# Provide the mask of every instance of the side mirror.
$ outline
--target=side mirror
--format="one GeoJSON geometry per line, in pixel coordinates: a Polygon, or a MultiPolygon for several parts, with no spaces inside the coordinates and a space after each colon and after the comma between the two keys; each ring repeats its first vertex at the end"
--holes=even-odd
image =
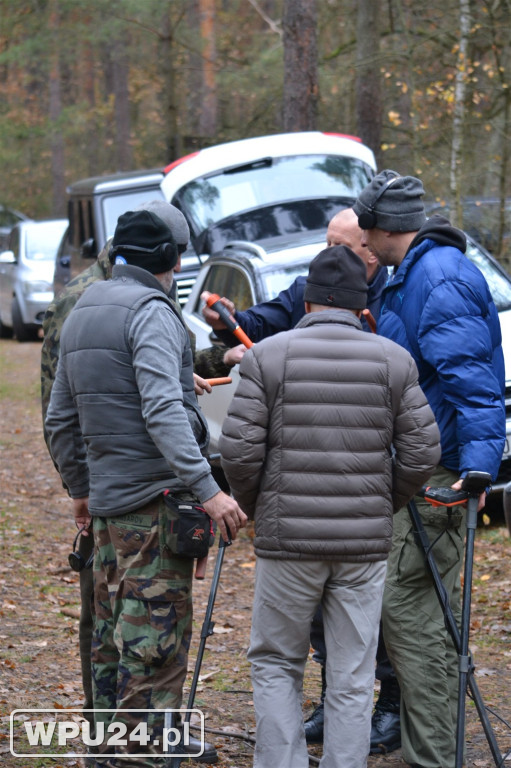
{"type": "Polygon", "coordinates": [[[10,250],[9,250],[1,252],[0,255],[0,263],[7,264],[15,264],[17,260],[16,259],[14,252],[10,250]]]}
{"type": "Polygon", "coordinates": [[[95,241],[92,237],[81,244],[80,251],[80,256],[85,259],[94,259],[98,257],[97,249],[95,241]]]}

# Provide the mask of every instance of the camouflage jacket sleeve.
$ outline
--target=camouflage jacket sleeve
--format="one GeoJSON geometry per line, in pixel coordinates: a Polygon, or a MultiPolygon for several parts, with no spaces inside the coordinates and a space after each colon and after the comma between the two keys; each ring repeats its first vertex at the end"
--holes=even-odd
{"type": "Polygon", "coordinates": [[[48,307],[42,323],[44,336],[41,352],[41,396],[43,427],[45,440],[47,439],[44,423],[58,364],[60,345],[60,334],[65,320],[82,294],[89,285],[97,280],[105,280],[107,275],[105,267],[100,261],[103,251],[95,263],[81,273],[67,285],[48,307]]]}
{"type": "Polygon", "coordinates": [[[74,292],[60,298],[49,306],[44,316],[43,325],[44,337],[41,352],[41,397],[43,425],[44,423],[52,389],[56,374],[59,356],[61,330],[65,319],[74,306],[82,292],[74,292]]]}
{"type": "Polygon", "coordinates": [[[194,372],[203,378],[218,377],[228,376],[231,370],[231,366],[225,364],[223,361],[224,354],[228,347],[215,345],[212,347],[196,351],[194,358],[194,372]]]}
{"type": "MultiPolygon", "coordinates": [[[[196,336],[190,328],[186,326],[189,335],[194,361],[194,372],[203,378],[218,377],[228,376],[231,368],[223,362],[223,357],[225,352],[228,348],[225,346],[213,346],[209,348],[198,350],[196,348],[196,336]]],[[[173,305],[178,313],[183,319],[182,308],[177,300],[172,300],[173,305]]]]}

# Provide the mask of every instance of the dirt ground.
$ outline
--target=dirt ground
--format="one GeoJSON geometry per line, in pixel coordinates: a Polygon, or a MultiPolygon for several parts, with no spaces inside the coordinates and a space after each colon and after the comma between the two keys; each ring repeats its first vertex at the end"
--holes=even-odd
{"type": "MultiPolygon", "coordinates": [[[[70,514],[70,505],[46,450],[42,435],[39,398],[39,368],[40,342],[21,344],[12,340],[0,340],[0,764],[6,768],[81,765],[79,758],[66,759],[12,757],[9,746],[9,713],[16,708],[72,708],[81,706],[78,637],[79,592],[77,575],[66,566],[75,531],[70,514]]],[[[249,669],[246,658],[250,624],[255,562],[249,532],[245,532],[226,552],[214,610],[215,631],[207,642],[195,705],[203,710],[210,738],[218,748],[220,768],[247,768],[252,765],[254,716],[249,669]],[[232,731],[243,738],[227,737],[224,731],[232,731]]],[[[486,528],[478,527],[475,550],[471,634],[471,647],[476,664],[476,681],[487,707],[491,708],[490,721],[503,757],[511,748],[511,540],[498,513],[486,528]]],[[[467,702],[467,766],[483,768],[495,765],[473,703],[467,702]]],[[[195,632],[190,664],[190,683],[217,552],[214,547],[205,582],[194,582],[195,632]]],[[[312,661],[307,664],[304,694],[304,712],[310,712],[319,699],[319,666],[312,661]]],[[[404,768],[400,750],[388,755],[369,757],[368,768],[404,768]]],[[[321,755],[321,747],[310,749],[313,765],[321,755]]]]}

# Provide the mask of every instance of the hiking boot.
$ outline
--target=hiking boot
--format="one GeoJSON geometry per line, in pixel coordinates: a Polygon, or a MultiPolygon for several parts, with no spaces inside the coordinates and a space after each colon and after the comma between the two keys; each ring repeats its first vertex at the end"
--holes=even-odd
{"type": "Polygon", "coordinates": [[[309,744],[323,743],[324,717],[324,701],[326,693],[326,673],[323,665],[321,669],[322,686],[320,703],[316,708],[308,719],[304,723],[306,742],[309,744]]]}
{"type": "Polygon", "coordinates": [[[390,699],[380,698],[376,704],[371,723],[370,746],[370,754],[385,754],[396,750],[401,747],[401,736],[399,707],[399,703],[390,699]]]}
{"type": "Polygon", "coordinates": [[[323,743],[324,715],[324,704],[321,702],[304,724],[306,741],[308,744],[323,743]]]}
{"type": "Polygon", "coordinates": [[[205,741],[203,745],[204,749],[203,753],[199,757],[194,757],[193,754],[197,754],[201,748],[201,741],[191,736],[189,738],[189,745],[185,746],[184,745],[179,748],[183,752],[190,753],[190,759],[195,762],[214,764],[218,761],[218,754],[213,744],[205,741]]]}

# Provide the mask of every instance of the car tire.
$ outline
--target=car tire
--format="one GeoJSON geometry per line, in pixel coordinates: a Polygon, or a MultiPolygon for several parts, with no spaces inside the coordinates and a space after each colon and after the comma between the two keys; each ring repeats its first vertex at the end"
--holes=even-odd
{"type": "Polygon", "coordinates": [[[14,296],[12,304],[12,318],[14,335],[18,342],[23,342],[38,340],[38,326],[34,324],[25,324],[23,321],[21,311],[18,300],[14,296]]]}
{"type": "Polygon", "coordinates": [[[7,339],[9,339],[13,337],[13,329],[3,324],[0,319],[0,338],[7,339]]]}
{"type": "Polygon", "coordinates": [[[508,482],[504,488],[503,493],[503,505],[504,515],[509,534],[511,537],[511,482],[508,482]]]}

